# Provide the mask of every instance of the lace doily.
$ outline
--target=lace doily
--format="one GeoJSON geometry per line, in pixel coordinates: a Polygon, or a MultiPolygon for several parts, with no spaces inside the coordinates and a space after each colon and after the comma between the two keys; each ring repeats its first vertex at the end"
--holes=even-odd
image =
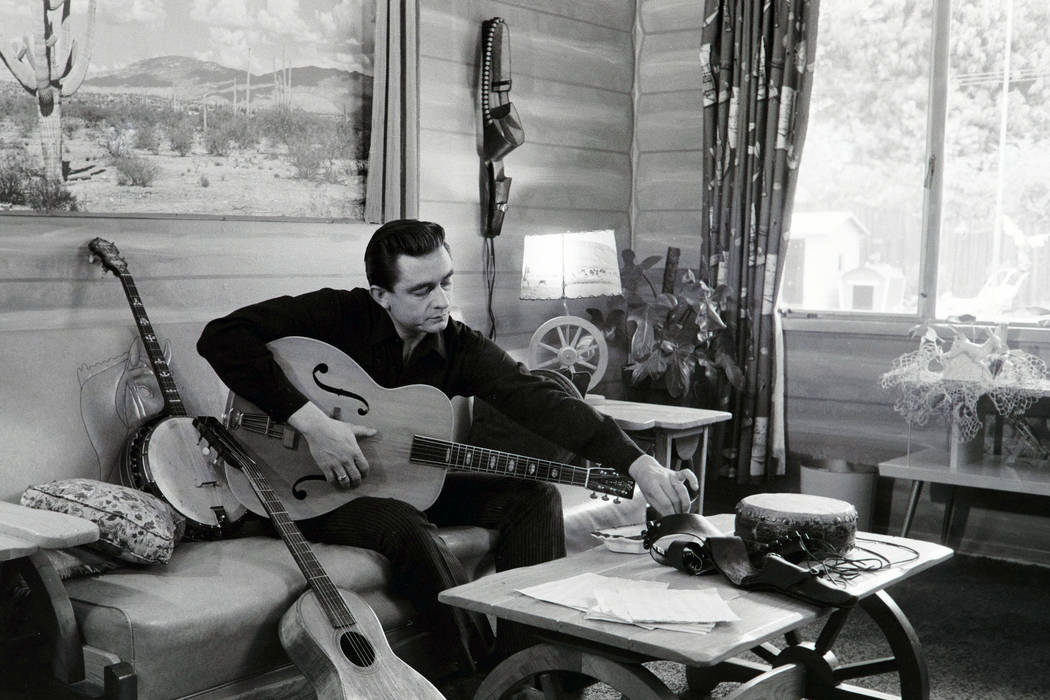
{"type": "Polygon", "coordinates": [[[1050,394],[1050,381],[1045,360],[1024,351],[1008,349],[1001,339],[994,335],[979,345],[959,334],[946,352],[938,339],[924,337],[918,350],[903,354],[894,361],[892,369],[881,376],[880,383],[883,388],[898,390],[893,409],[913,425],[924,426],[932,415],[941,415],[957,423],[961,440],[967,441],[976,436],[983,425],[976,408],[981,396],[988,395],[999,415],[1014,416],[1024,414],[1038,397],[1050,394]]]}

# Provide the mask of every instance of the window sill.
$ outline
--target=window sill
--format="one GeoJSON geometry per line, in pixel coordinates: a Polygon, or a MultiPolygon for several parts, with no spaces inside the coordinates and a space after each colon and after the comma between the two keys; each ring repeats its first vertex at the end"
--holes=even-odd
{"type": "MultiPolygon", "coordinates": [[[[867,314],[788,310],[781,312],[783,330],[788,332],[829,333],[835,334],[907,337],[912,329],[923,322],[914,315],[867,314]]],[[[1050,328],[1027,323],[1009,323],[1008,341],[1012,342],[1033,342],[1043,344],[1050,344],[1050,328]]],[[[994,328],[997,324],[989,322],[979,322],[972,324],[955,324],[962,328],[994,328]]],[[[932,323],[948,326],[947,321],[937,321],[932,323]]]]}

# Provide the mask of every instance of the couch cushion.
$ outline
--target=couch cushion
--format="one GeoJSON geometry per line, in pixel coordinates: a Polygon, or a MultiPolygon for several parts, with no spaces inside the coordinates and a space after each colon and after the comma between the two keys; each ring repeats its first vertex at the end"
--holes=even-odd
{"type": "MultiPolygon", "coordinates": [[[[140,700],[176,697],[260,673],[288,661],[277,635],[279,618],[307,585],[282,540],[266,537],[247,537],[222,541],[182,543],[168,564],[144,569],[122,569],[102,575],[70,580],[66,584],[85,643],[117,655],[135,667],[140,700]]],[[[392,599],[386,590],[390,564],[373,551],[350,547],[316,544],[312,547],[336,586],[357,592],[372,606],[386,630],[407,624],[414,613],[405,601],[392,599]]],[[[471,572],[485,568],[478,560],[491,549],[495,534],[479,528],[449,528],[438,530],[471,572]]]]}

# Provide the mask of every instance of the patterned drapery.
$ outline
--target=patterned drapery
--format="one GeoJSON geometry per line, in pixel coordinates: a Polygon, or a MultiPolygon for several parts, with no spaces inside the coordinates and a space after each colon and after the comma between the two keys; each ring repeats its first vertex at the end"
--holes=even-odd
{"type": "Polygon", "coordinates": [[[771,476],[784,468],[772,456],[772,412],[776,359],[775,294],[781,275],[794,188],[806,131],[820,0],[706,0],[701,50],[703,90],[703,195],[701,225],[703,274],[710,283],[728,285],[734,296],[725,318],[736,338],[736,361],[744,371],[747,383],[725,405],[735,416],[731,427],[723,435],[724,474],[745,481],[771,476]]]}

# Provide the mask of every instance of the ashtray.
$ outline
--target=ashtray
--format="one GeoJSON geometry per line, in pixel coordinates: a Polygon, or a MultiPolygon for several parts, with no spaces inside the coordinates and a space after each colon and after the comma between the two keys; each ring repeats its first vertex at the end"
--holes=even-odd
{"type": "Polygon", "coordinates": [[[620,553],[639,554],[644,553],[643,538],[644,524],[635,524],[591,531],[591,535],[601,540],[602,544],[611,551],[620,553]]]}

